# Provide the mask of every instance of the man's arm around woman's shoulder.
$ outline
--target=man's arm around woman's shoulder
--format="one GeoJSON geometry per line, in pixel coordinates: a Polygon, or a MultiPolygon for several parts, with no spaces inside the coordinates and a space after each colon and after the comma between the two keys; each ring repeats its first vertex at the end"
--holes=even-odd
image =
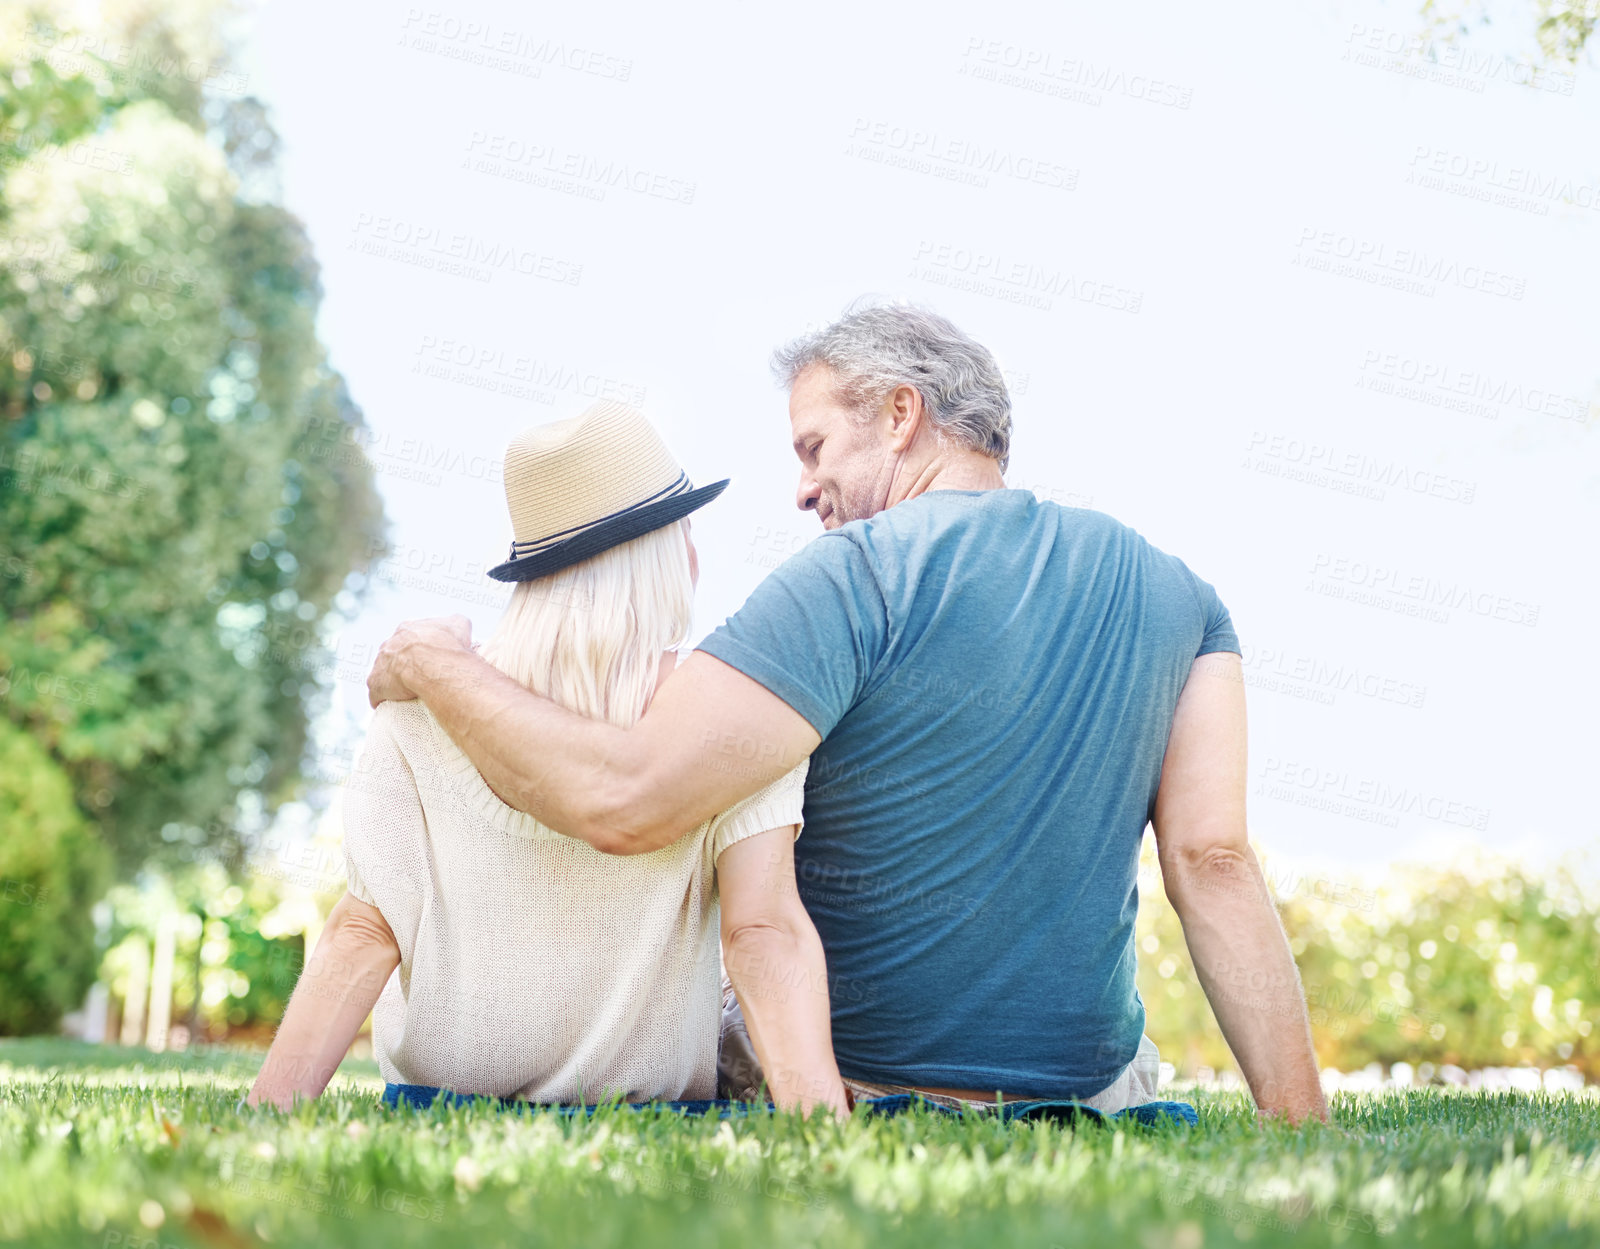
{"type": "Polygon", "coordinates": [[[368,680],[370,703],[420,697],[501,800],[552,828],[610,854],[636,854],[661,849],[793,768],[816,749],[821,737],[803,716],[758,682],[704,652],[695,651],[661,687],[644,716],[630,729],[587,718],[534,694],[472,653],[469,621],[459,616],[403,623],[381,649],[368,680]]]}

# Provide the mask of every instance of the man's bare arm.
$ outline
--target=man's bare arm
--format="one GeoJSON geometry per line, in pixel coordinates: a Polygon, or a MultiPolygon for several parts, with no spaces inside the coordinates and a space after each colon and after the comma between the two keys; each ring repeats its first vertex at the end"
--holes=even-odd
{"type": "Polygon", "coordinates": [[[1180,698],[1166,754],[1153,822],[1166,892],[1180,918],[1194,966],[1223,1032],[1261,1110],[1297,1122],[1308,1116],[1326,1120],[1328,1114],[1318,1075],[1305,1000],[1291,952],[1246,829],[1246,736],[1244,691],[1240,656],[1219,652],[1197,658],[1180,698]]]}
{"type": "Polygon", "coordinates": [[[634,854],[661,848],[793,768],[816,748],[821,738],[805,718],[757,682],[703,652],[695,652],[660,688],[643,718],[629,729],[590,719],[533,694],[473,654],[464,617],[403,624],[380,651],[367,685],[373,706],[386,699],[420,697],[502,800],[554,829],[609,853],[634,854]]]}

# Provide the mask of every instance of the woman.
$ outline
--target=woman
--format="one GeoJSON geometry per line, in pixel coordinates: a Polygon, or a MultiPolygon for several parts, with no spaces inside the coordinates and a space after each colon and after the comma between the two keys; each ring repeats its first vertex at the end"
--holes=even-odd
{"type": "MultiPolygon", "coordinates": [[[[714,1098],[722,997],[718,961],[718,914],[726,964],[774,1099],[783,1108],[845,1110],[845,1095],[832,1055],[826,973],[820,942],[793,885],[793,843],[800,826],[805,764],[663,850],[634,857],[606,856],[502,803],[420,701],[383,703],[375,712],[360,766],[345,788],[344,814],[349,886],[317,941],[248,1101],[283,1106],[321,1093],[370,1011],[378,1063],[391,1085],[420,1085],[552,1103],[714,1098]]],[[[517,584],[504,615],[480,653],[526,687],[585,714],[628,726],[641,716],[688,633],[697,567],[687,516],[721,492],[727,481],[695,490],[643,416],[617,403],[597,403],[576,419],[531,429],[513,441],[505,458],[505,488],[515,536],[510,559],[489,574],[517,584]]]]}

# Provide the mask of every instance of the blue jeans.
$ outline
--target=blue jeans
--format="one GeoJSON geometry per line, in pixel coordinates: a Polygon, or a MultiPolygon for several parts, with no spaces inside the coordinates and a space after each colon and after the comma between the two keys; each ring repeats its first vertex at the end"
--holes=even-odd
{"type": "MultiPolygon", "coordinates": [[[[1109,1119],[1152,1125],[1167,1123],[1198,1124],[1195,1109],[1186,1103],[1162,1101],[1146,1103],[1108,1115],[1076,1101],[1018,1101],[969,1112],[980,1114],[997,1114],[1003,1122],[1036,1121],[1103,1123],[1109,1119]]],[[[463,1094],[428,1086],[390,1083],[386,1086],[382,1103],[394,1109],[402,1105],[422,1112],[437,1104],[449,1107],[467,1105],[476,1100],[498,1104],[502,1110],[551,1109],[565,1116],[588,1115],[600,1107],[588,1105],[547,1105],[514,1098],[463,1094]]],[[[617,1104],[631,1110],[660,1108],[691,1116],[714,1116],[721,1119],[743,1118],[775,1111],[771,1103],[703,1099],[617,1104]]],[[[970,1113],[942,1106],[918,1096],[903,1094],[856,1101],[871,1114],[890,1116],[901,1114],[917,1104],[944,1114],[970,1113]]]]}

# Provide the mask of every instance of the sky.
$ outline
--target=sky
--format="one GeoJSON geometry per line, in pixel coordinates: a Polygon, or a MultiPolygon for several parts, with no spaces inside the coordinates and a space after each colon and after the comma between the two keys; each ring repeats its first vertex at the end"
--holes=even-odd
{"type": "Polygon", "coordinates": [[[361,738],[370,653],[400,619],[463,612],[486,634],[507,593],[484,576],[511,540],[498,461],[523,427],[574,416],[600,396],[637,404],[697,481],[733,480],[694,525],[701,569],[694,637],[704,636],[819,527],[798,508],[784,396],[767,369],[772,348],[873,293],[932,305],[992,349],[1006,371],[1016,412],[1009,485],[1125,521],[1216,586],[1240,633],[1249,696],[1251,837],[1278,863],[1355,877],[1397,862],[1460,862],[1478,849],[1536,860],[1600,847],[1585,778],[1599,758],[1596,539],[1600,531],[1600,73],[1534,73],[1531,4],[1451,45],[1419,37],[1418,4],[1245,5],[1225,16],[1196,5],[922,4],[898,13],[827,2],[780,14],[727,5],[691,20],[663,6],[335,5],[268,0],[248,20],[241,67],[279,129],[284,202],[304,220],[324,272],[320,332],[367,420],[392,546],[370,562],[372,590],[338,636],[334,702],[318,733],[330,767],[361,738]]]}

